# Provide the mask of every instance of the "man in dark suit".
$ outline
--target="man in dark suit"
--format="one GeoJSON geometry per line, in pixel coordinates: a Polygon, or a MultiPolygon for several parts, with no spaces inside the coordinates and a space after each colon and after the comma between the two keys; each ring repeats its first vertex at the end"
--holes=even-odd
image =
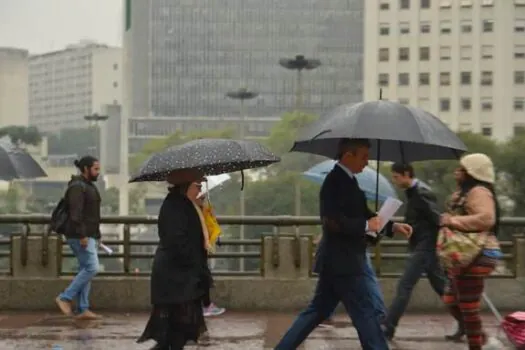
{"type": "MultiPolygon", "coordinates": [[[[378,232],[382,225],[379,218],[367,208],[365,193],[360,190],[354,175],[362,171],[368,163],[369,150],[370,146],[368,140],[356,139],[342,139],[338,146],[338,162],[326,177],[320,192],[320,211],[323,233],[314,269],[319,275],[314,297],[307,308],[301,313],[276,347],[276,350],[295,350],[317,326],[330,315],[338,303],[342,302],[358,333],[362,348],[366,350],[387,350],[389,346],[381,328],[381,321],[377,315],[370,280],[367,275],[367,247],[370,242],[369,232],[378,232]]],[[[409,234],[411,230],[410,225],[387,223],[388,230],[409,234]]]]}
{"type": "MultiPolygon", "coordinates": [[[[436,244],[441,211],[437,208],[436,197],[430,188],[416,179],[414,170],[411,164],[395,163],[391,166],[392,180],[397,186],[405,191],[407,201],[405,208],[405,221],[413,227],[413,233],[409,238],[409,247],[410,255],[406,263],[405,269],[398,283],[396,295],[388,311],[384,324],[384,331],[387,339],[392,339],[399,321],[403,314],[409,302],[413,289],[421,277],[425,273],[433,289],[438,296],[442,297],[444,292],[446,277],[439,263],[436,253],[436,244]]],[[[450,340],[460,339],[464,332],[460,326],[456,334],[446,337],[450,340]]]]}

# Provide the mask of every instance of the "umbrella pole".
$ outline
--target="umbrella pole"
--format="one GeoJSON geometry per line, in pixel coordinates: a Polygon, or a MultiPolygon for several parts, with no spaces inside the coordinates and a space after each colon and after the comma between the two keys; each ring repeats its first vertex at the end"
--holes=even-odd
{"type": "MultiPolygon", "coordinates": [[[[381,140],[377,140],[377,146],[376,169],[376,189],[375,208],[376,214],[379,210],[379,178],[380,160],[381,144],[381,140]]],[[[374,253],[375,269],[377,275],[381,274],[380,273],[381,258],[380,239],[374,249],[374,253]]],[[[380,97],[381,95],[381,89],[380,91],[380,97]]]]}

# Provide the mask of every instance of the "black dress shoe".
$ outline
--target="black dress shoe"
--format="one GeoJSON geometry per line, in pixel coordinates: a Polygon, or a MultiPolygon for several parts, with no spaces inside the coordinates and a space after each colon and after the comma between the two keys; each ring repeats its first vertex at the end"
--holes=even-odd
{"type": "Polygon", "coordinates": [[[445,338],[445,340],[455,342],[461,342],[463,341],[463,337],[467,334],[466,333],[463,327],[458,326],[456,332],[450,335],[446,335],[445,338]]]}

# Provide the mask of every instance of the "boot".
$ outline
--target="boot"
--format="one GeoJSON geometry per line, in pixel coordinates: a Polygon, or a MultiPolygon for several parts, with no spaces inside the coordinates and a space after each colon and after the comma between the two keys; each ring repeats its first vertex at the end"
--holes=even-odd
{"type": "Polygon", "coordinates": [[[449,310],[451,314],[457,322],[457,328],[455,332],[455,333],[448,335],[444,336],[447,341],[458,342],[462,342],[463,338],[466,334],[466,332],[463,323],[462,315],[460,310],[458,306],[451,306],[450,305],[449,310]]]}

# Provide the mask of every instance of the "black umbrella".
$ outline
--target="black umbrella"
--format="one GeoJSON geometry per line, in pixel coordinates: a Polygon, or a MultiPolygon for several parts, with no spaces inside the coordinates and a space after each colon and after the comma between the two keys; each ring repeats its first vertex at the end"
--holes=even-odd
{"type": "Polygon", "coordinates": [[[426,160],[432,160],[457,159],[466,149],[465,144],[438,118],[422,109],[389,101],[380,100],[371,102],[364,102],[352,105],[342,105],[324,115],[316,122],[304,129],[300,137],[294,144],[291,151],[311,153],[333,158],[336,156],[338,142],[342,138],[354,139],[359,138],[368,139],[372,144],[371,157],[380,160],[410,162],[426,160]]]}
{"type": "Polygon", "coordinates": [[[192,169],[196,169],[201,171],[206,175],[215,175],[267,166],[273,163],[279,162],[280,158],[276,156],[265,147],[257,142],[244,140],[214,139],[199,139],[188,142],[184,144],[170,147],[165,150],[151,156],[141,167],[137,174],[132,177],[130,182],[153,181],[164,181],[169,173],[175,170],[192,169]]]}
{"type": "Polygon", "coordinates": [[[6,181],[10,181],[14,179],[26,179],[42,177],[47,177],[47,175],[40,165],[36,161],[28,152],[12,143],[7,136],[0,139],[0,179],[6,181]]]}

